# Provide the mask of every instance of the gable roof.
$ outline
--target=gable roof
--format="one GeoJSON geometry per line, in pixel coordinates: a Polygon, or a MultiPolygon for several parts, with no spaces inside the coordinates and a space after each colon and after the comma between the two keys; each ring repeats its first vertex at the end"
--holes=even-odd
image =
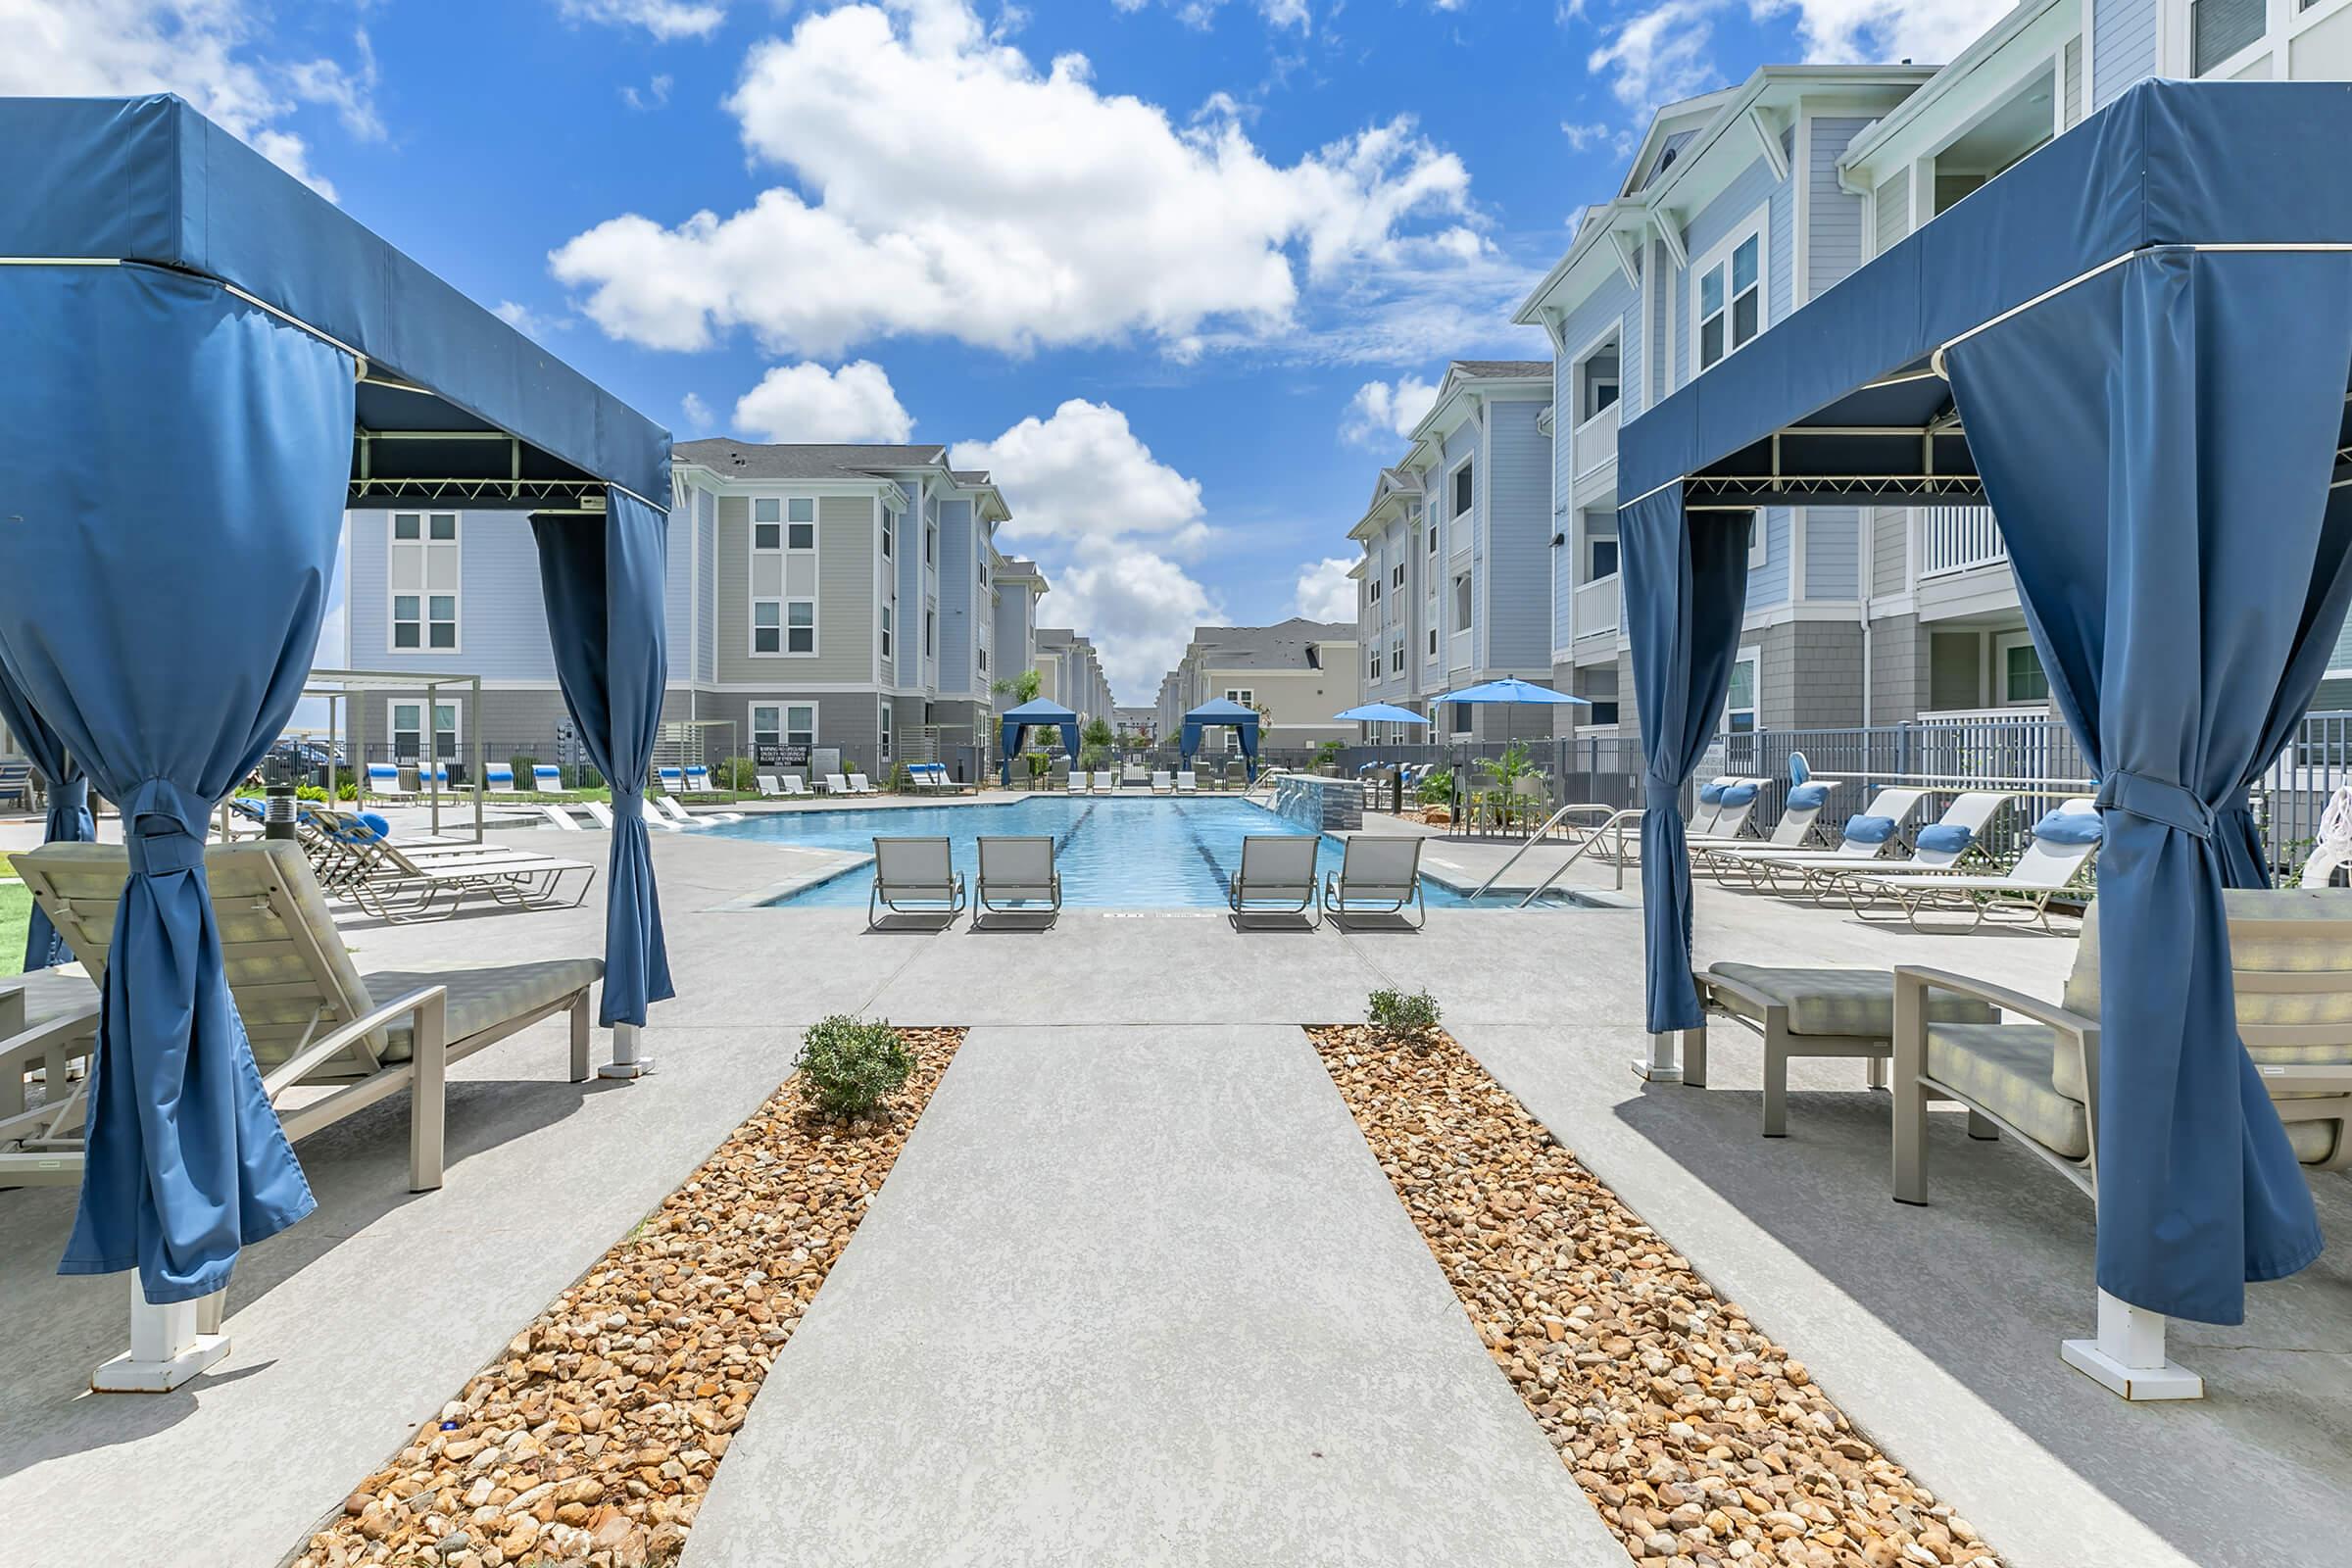
{"type": "Polygon", "coordinates": [[[1305,669],[1326,667],[1319,657],[1319,645],[1357,642],[1358,628],[1353,622],[1318,622],[1299,616],[1271,625],[1254,627],[1198,626],[1193,639],[1202,666],[1220,670],[1250,669],[1305,669]]]}
{"type": "Polygon", "coordinates": [[[946,448],[937,445],[747,443],[726,436],[677,443],[672,452],[678,461],[695,464],[721,474],[747,478],[822,479],[888,477],[913,468],[946,467],[946,448]]]}

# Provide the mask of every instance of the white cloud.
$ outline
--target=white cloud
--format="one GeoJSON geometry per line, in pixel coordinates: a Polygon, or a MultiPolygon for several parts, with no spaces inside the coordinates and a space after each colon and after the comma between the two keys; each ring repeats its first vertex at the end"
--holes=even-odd
{"type": "Polygon", "coordinates": [[[1408,436],[1435,403],[1438,385],[1407,374],[1393,382],[1376,379],[1362,383],[1350,399],[1341,426],[1341,437],[1349,443],[1378,449],[1408,436]]]}
{"type": "Polygon", "coordinates": [[[1663,0],[1658,4],[1626,20],[1603,44],[1590,53],[1587,68],[1594,74],[1611,74],[1611,90],[1620,102],[1641,114],[1715,86],[1720,78],[1709,51],[1713,25],[1711,17],[1727,0],[1663,0]]]}
{"type": "Polygon", "coordinates": [[[1798,36],[1804,59],[1825,63],[1850,63],[1909,59],[1924,63],[1947,63],[2012,8],[2016,0],[1750,0],[1751,13],[1760,19],[1796,11],[1798,36]]]}
{"type": "Polygon", "coordinates": [[[1354,623],[1358,617],[1357,584],[1348,574],[1357,563],[1352,559],[1327,558],[1302,567],[1298,577],[1294,608],[1297,614],[1318,621],[1354,623]]]}
{"type": "Polygon", "coordinates": [[[1071,398],[1047,418],[1027,417],[992,440],[957,442],[949,454],[956,468],[987,468],[1005,496],[1012,519],[999,531],[1002,541],[1039,554],[1052,588],[1041,612],[1049,624],[1069,626],[1094,640],[1115,689],[1149,694],[1181,654],[1194,626],[1222,616],[1216,598],[1173,558],[1198,549],[1209,538],[1200,484],[1155,458],[1117,408],[1071,398]]]}
{"type": "Polygon", "coordinates": [[[1611,128],[1604,122],[1562,122],[1560,125],[1561,131],[1573,150],[1581,153],[1612,136],[1611,128]]]}
{"type": "Polygon", "coordinates": [[[289,61],[257,52],[253,45],[270,34],[242,0],[0,0],[0,95],[118,96],[169,91],[179,93],[207,117],[331,200],[334,187],[310,168],[308,144],[284,123],[306,103],[332,108],[352,135],[371,141],[385,133],[372,102],[376,67],[365,30],[355,36],[356,64],[348,67],[332,60],[289,61]]]}
{"type": "Polygon", "coordinates": [[[686,430],[698,434],[711,430],[715,425],[714,414],[704,399],[694,392],[688,392],[681,400],[680,408],[684,418],[686,430]]]}
{"type": "Polygon", "coordinates": [[[773,368],[734,405],[734,426],[738,432],[776,442],[906,442],[914,420],[899,401],[884,368],[869,361],[857,361],[830,371],[820,365],[808,363],[773,368]]]}
{"type": "Polygon", "coordinates": [[[663,107],[667,104],[673,83],[673,77],[667,74],[656,74],[643,91],[630,84],[624,84],[619,89],[619,94],[626,107],[634,111],[649,112],[663,107]]]}
{"type": "Polygon", "coordinates": [[[514,301],[501,301],[493,310],[493,314],[508,324],[528,336],[544,342],[551,333],[568,329],[572,322],[567,318],[543,315],[514,301]]]}
{"type": "Polygon", "coordinates": [[[560,10],[565,18],[612,25],[641,27],[662,41],[686,36],[707,37],[724,22],[727,8],[721,3],[691,3],[687,0],[559,0],[560,10]]]}
{"type": "MultiPolygon", "coordinates": [[[[1311,20],[1306,0],[1255,0],[1255,8],[1270,27],[1281,29],[1294,27],[1303,32],[1311,29],[1311,20]]],[[[1179,21],[1189,26],[1204,31],[1210,28],[1226,0],[1167,0],[1179,21]]],[[[1143,10],[1152,0],[1112,0],[1116,9],[1131,14],[1143,10]]]]}
{"type": "Polygon", "coordinates": [[[1230,114],[1179,128],[1161,106],[1097,89],[1086,58],[1063,54],[1043,70],[983,25],[964,0],[895,0],[805,16],[788,37],[757,45],[728,103],[752,158],[790,170],[794,179],[727,217],[704,210],[671,226],[635,213],[607,220],[552,253],[554,274],[584,292],[583,309],[611,334],[654,347],[694,351],[742,326],[780,356],[834,357],[876,337],[936,334],[1011,352],[1146,335],[1180,357],[1220,341],[1259,343],[1300,331],[1301,293],[1361,318],[1348,291],[1374,284],[1437,296],[1444,281],[1497,265],[1470,205],[1466,168],[1418,133],[1409,116],[1372,124],[1286,165],[1268,161],[1230,114]]]}

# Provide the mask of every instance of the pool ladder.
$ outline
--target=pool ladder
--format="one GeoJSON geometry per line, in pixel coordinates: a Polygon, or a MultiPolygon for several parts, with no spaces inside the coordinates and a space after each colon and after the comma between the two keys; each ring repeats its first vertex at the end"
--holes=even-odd
{"type": "Polygon", "coordinates": [[[1604,819],[1590,827],[1565,859],[1520,901],[1517,907],[1526,908],[1549,889],[1565,871],[1605,839],[1614,838],[1615,888],[1623,890],[1625,863],[1625,822],[1641,818],[1641,808],[1617,808],[1594,803],[1573,803],[1562,807],[1470,895],[1473,901],[1489,892],[1519,860],[1556,827],[1567,824],[1573,815],[1600,813],[1604,819]]]}

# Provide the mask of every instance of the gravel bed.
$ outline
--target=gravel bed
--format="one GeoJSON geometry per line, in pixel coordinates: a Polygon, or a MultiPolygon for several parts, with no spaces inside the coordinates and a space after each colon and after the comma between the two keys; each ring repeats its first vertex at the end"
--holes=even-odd
{"type": "Polygon", "coordinates": [[[1360,1025],[1309,1030],[1333,1081],[1489,1348],[1605,1522],[1643,1568],[1787,1564],[1794,1568],[1996,1568],[2000,1561],[1966,1523],[1860,1434],[1793,1360],[1592,1174],[1452,1040],[1440,1035],[1428,1051],[1382,1046],[1360,1025]]]}
{"type": "Polygon", "coordinates": [[[804,1103],[798,1076],[786,1082],[680,1187],[465,1386],[289,1559],[299,1568],[377,1563],[480,1568],[528,1563],[580,1568],[639,1568],[675,1561],[713,1475],[761,1382],[864,1213],[963,1036],[961,1029],[901,1029],[917,1067],[883,1118],[845,1124],[815,1118],[804,1103]]]}

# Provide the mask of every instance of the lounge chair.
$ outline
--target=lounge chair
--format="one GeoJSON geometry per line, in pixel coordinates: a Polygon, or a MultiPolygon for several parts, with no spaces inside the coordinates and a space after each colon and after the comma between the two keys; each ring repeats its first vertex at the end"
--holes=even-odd
{"type": "Polygon", "coordinates": [[[1168,795],[1175,793],[1175,784],[1170,772],[1163,770],[1153,770],[1150,776],[1150,790],[1154,795],[1168,795]]]}
{"type": "MultiPolygon", "coordinates": [[[[230,991],[267,1092],[292,1141],[412,1086],[410,1186],[418,1192],[438,1188],[443,1176],[444,1076],[447,1065],[548,1016],[570,1013],[570,1079],[590,1077],[588,994],[604,970],[596,958],[357,974],[319,888],[293,843],[263,841],[207,848],[206,870],[230,991]]],[[[129,859],[120,845],[56,844],[17,857],[26,884],[96,984],[90,1005],[96,1006],[129,859]]],[[[80,1179],[85,1084],[33,1110],[0,1117],[0,1185],[72,1185],[80,1179]]],[[[0,1084],[16,1082],[26,1054],[42,1048],[21,1039],[0,1047],[0,1084]]]]}
{"type": "Polygon", "coordinates": [[[356,846],[357,863],[337,884],[337,891],[373,915],[397,923],[443,919],[455,913],[468,895],[480,895],[509,907],[536,909],[578,906],[593,882],[598,868],[586,861],[486,847],[466,854],[470,847],[453,846],[462,853],[451,855],[413,854],[388,839],[356,846]],[[564,899],[566,879],[577,878],[570,899],[564,899]]]}
{"type": "Polygon", "coordinates": [[[1093,792],[1099,794],[1114,794],[1117,788],[1116,775],[1113,770],[1096,770],[1093,775],[1093,792]]]}
{"type": "Polygon", "coordinates": [[[1062,886],[1054,861],[1054,841],[1051,836],[983,836],[978,839],[974,924],[981,925],[983,913],[1047,914],[1047,926],[1056,920],[1062,905],[1062,886]]]}
{"type": "MultiPolygon", "coordinates": [[[[1710,861],[1716,850],[1795,849],[1803,846],[1813,833],[1826,807],[1832,785],[1826,781],[1812,780],[1788,788],[1782,814],[1771,835],[1762,841],[1734,832],[1720,832],[1686,839],[1695,864],[1710,861]]],[[[1754,797],[1743,797],[1745,791],[1756,787],[1744,782],[1728,787],[1724,793],[1724,813],[1718,824],[1736,819],[1739,829],[1745,829],[1754,797]]]]}
{"type": "Polygon", "coordinates": [[[1686,842],[1693,847],[1713,843],[1756,844],[1756,840],[1745,832],[1756,803],[1769,781],[1746,778],[1725,778],[1712,781],[1699,791],[1697,812],[1686,829],[1686,842]]]}
{"type": "MultiPolygon", "coordinates": [[[[2100,1015],[2097,905],[2087,908],[2071,972],[2058,1005],[1947,971],[1906,966],[1894,970],[1893,1197],[1903,1203],[1927,1202],[1927,1105],[1936,1100],[1957,1101],[1981,1123],[2008,1134],[2098,1202],[2100,1015]],[[1961,1025],[1937,1022],[1932,1002],[1954,997],[1985,1002],[2026,1022],[1961,1025]]],[[[2238,1034],[2284,1126],[2288,1144],[2307,1172],[2352,1170],[2352,892],[2332,889],[2226,890],[2224,894],[2238,1034]]],[[[2163,1356],[2164,1318],[2100,1293],[2096,1341],[2065,1341],[2061,1357],[2111,1390],[2132,1398],[2197,1396],[2202,1381],[2163,1356]]]]}
{"type": "Polygon", "coordinates": [[[2014,796],[2004,791],[1977,791],[1958,794],[1936,822],[1920,829],[1910,852],[1902,857],[1880,857],[1857,865],[1838,863],[1819,856],[1789,865],[1815,893],[1819,902],[1838,893],[1851,875],[1882,876],[1914,873],[1941,873],[1957,869],[1964,857],[1981,848],[1981,835],[2014,796]]]}
{"type": "Polygon", "coordinates": [[[849,777],[849,790],[852,795],[877,795],[881,792],[870,782],[866,775],[859,773],[852,773],[849,777]]]}
{"type": "Polygon", "coordinates": [[[1267,915],[1305,915],[1310,926],[1320,922],[1316,906],[1316,856],[1321,840],[1313,835],[1249,835],[1243,841],[1242,859],[1229,887],[1229,906],[1234,924],[1239,927],[1249,918],[1267,915]]]}
{"type": "Polygon", "coordinates": [[[1066,794],[1082,796],[1088,793],[1088,774],[1083,770],[1072,769],[1067,778],[1066,794]]]}
{"type": "Polygon", "coordinates": [[[535,793],[562,795],[568,793],[563,785],[561,768],[554,764],[534,764],[532,771],[532,780],[535,793]]]}
{"type": "Polygon", "coordinates": [[[489,794],[517,794],[514,772],[511,763],[491,763],[484,766],[485,792],[489,794]]]}
{"type": "Polygon", "coordinates": [[[775,778],[767,774],[755,774],[755,787],[758,794],[764,799],[772,799],[781,798],[782,792],[775,778]]]}
{"type": "Polygon", "coordinates": [[[966,888],[962,877],[953,869],[948,837],[874,837],[874,875],[869,897],[869,929],[878,924],[883,910],[895,915],[940,916],[944,927],[966,907],[966,888]]]}
{"type": "Polygon", "coordinates": [[[1192,770],[1182,770],[1174,774],[1174,793],[1178,795],[1195,795],[1199,793],[1199,789],[1197,773],[1192,770]]]}
{"type": "Polygon", "coordinates": [[[679,766],[662,766],[655,769],[656,780],[664,792],[674,794],[683,792],[685,785],[685,770],[679,766]]]}
{"type": "Polygon", "coordinates": [[[551,826],[561,831],[575,832],[582,831],[566,806],[554,803],[541,803],[537,809],[551,826]]]}
{"type": "Polygon", "coordinates": [[[1862,811],[1847,819],[1837,845],[1758,848],[1726,847],[1711,851],[1710,862],[1718,877],[1741,875],[1760,886],[1781,875],[1795,876],[1807,864],[1837,861],[1870,861],[1880,857],[1929,792],[1913,787],[1881,788],[1862,811]]]}
{"type": "Polygon", "coordinates": [[[781,776],[780,783],[784,796],[788,798],[814,798],[815,793],[801,774],[786,774],[781,776]]]}
{"type": "Polygon", "coordinates": [[[683,831],[679,822],[673,820],[655,805],[656,797],[649,795],[642,800],[640,806],[641,816],[648,827],[668,832],[683,831]]]}
{"type": "Polygon", "coordinates": [[[609,804],[603,801],[590,800],[580,803],[580,808],[600,829],[610,832],[613,829],[614,824],[609,804]]]}
{"type": "Polygon", "coordinates": [[[1346,839],[1342,868],[1326,874],[1322,892],[1322,910],[1344,926],[1356,915],[1403,915],[1409,905],[1416,912],[1415,927],[1426,924],[1426,907],[1417,867],[1423,842],[1422,837],[1350,833],[1346,839]]]}
{"type": "Polygon", "coordinates": [[[845,796],[851,793],[851,787],[847,777],[839,772],[822,776],[822,789],[825,794],[831,796],[845,796]]]}
{"type": "Polygon", "coordinates": [[[702,828],[744,820],[743,813],[731,811],[713,811],[697,814],[688,812],[675,798],[663,796],[649,799],[648,804],[657,807],[674,826],[682,828],[702,828]]]}
{"type": "Polygon", "coordinates": [[[707,766],[700,764],[691,764],[684,769],[686,793],[700,794],[712,792],[710,771],[707,766]]]}
{"type": "Polygon", "coordinates": [[[1873,876],[1855,873],[1840,882],[1857,911],[1867,915],[1876,902],[1893,902],[1916,930],[1930,930],[1919,922],[1923,913],[1968,913],[1970,930],[1983,923],[1997,909],[2026,912],[2048,930],[2048,906],[2053,897],[2069,889],[2096,854],[2102,822],[2090,798],[2075,798],[2062,803],[2036,822],[2032,839],[2011,869],[2000,875],[1921,872],[1873,876]]]}
{"type": "Polygon", "coordinates": [[[33,774],[29,761],[18,759],[0,760],[0,801],[7,801],[27,807],[31,802],[33,787],[33,774]]]}
{"type": "Polygon", "coordinates": [[[403,787],[400,780],[400,769],[396,764],[369,762],[366,766],[367,793],[388,799],[415,799],[416,790],[403,787]]]}

